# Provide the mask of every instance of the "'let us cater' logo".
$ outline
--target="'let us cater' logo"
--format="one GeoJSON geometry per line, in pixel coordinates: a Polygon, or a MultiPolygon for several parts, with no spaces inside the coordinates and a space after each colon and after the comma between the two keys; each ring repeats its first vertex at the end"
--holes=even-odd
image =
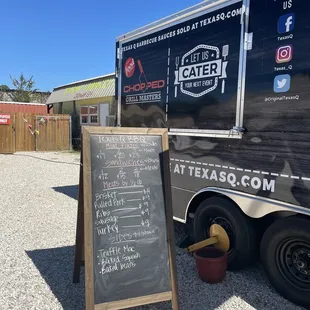
{"type": "Polygon", "coordinates": [[[220,78],[222,81],[222,87],[221,92],[225,93],[225,80],[227,76],[226,70],[228,63],[226,59],[229,53],[229,45],[223,46],[221,54],[219,48],[214,46],[200,44],[182,56],[181,61],[179,55],[175,60],[175,64],[176,68],[175,73],[175,97],[177,97],[179,88],[181,93],[194,97],[200,97],[214,90],[218,87],[220,78]]]}

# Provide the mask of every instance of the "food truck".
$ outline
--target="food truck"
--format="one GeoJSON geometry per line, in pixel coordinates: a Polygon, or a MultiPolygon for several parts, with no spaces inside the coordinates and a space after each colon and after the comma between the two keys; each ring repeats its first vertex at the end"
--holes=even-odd
{"type": "Polygon", "coordinates": [[[174,220],[187,224],[194,241],[200,241],[207,238],[210,226],[215,223],[221,225],[229,235],[231,243],[228,255],[228,270],[243,269],[259,257],[270,282],[281,295],[297,304],[310,307],[310,100],[310,1],[294,0],[274,0],[269,1],[253,0],[211,0],[202,2],[184,10],[118,37],[116,41],[116,97],[118,108],[117,125],[124,127],[168,128],[173,210],[174,220]]]}

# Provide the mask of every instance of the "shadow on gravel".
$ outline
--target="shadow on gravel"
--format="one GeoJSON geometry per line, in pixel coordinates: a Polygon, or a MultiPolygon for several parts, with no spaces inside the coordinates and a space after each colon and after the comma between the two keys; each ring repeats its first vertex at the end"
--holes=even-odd
{"type": "Polygon", "coordinates": [[[81,164],[79,163],[66,162],[57,160],[57,158],[49,159],[47,159],[43,158],[28,154],[22,154],[14,153],[14,156],[28,157],[36,159],[43,161],[58,163],[64,164],[73,165],[79,166],[81,164]]]}
{"type": "Polygon", "coordinates": [[[84,267],[81,268],[80,279],[80,283],[72,283],[73,273],[74,251],[74,246],[66,246],[68,247],[54,248],[30,251],[26,251],[27,254],[41,274],[42,277],[49,286],[51,290],[61,305],[64,310],[70,309],[81,310],[85,308],[84,287],[84,267]]]}
{"type": "Polygon", "coordinates": [[[64,194],[72,198],[77,200],[78,198],[78,185],[72,185],[68,186],[63,186],[57,187],[53,187],[51,188],[57,192],[64,194]]]}
{"type": "MultiPolygon", "coordinates": [[[[247,309],[268,310],[278,309],[281,304],[281,310],[292,310],[303,309],[296,306],[279,296],[271,287],[260,267],[257,265],[240,272],[227,272],[226,278],[222,283],[210,285],[201,281],[198,276],[194,258],[190,255],[184,252],[180,247],[186,247],[191,243],[187,238],[185,226],[175,222],[175,243],[178,245],[176,258],[177,262],[177,273],[179,289],[180,310],[233,309],[247,309]]],[[[37,268],[64,310],[81,310],[85,308],[84,285],[84,267],[81,268],[80,279],[80,283],[74,284],[72,281],[73,273],[74,251],[74,245],[65,247],[30,251],[26,251],[27,254],[37,268]]],[[[171,302],[147,305],[129,309],[136,310],[171,310],[171,302]]]]}

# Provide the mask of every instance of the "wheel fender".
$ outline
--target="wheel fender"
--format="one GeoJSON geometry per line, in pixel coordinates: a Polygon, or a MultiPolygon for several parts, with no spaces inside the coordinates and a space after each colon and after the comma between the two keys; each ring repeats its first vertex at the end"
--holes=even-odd
{"type": "Polygon", "coordinates": [[[243,213],[252,218],[261,218],[268,214],[280,211],[286,211],[310,216],[310,209],[305,208],[295,205],[275,200],[269,198],[261,197],[233,190],[216,187],[208,187],[200,190],[195,194],[193,196],[189,202],[188,202],[185,214],[185,221],[188,217],[190,208],[194,200],[197,196],[202,194],[206,192],[211,192],[225,196],[232,200],[235,204],[239,206],[243,213]]]}

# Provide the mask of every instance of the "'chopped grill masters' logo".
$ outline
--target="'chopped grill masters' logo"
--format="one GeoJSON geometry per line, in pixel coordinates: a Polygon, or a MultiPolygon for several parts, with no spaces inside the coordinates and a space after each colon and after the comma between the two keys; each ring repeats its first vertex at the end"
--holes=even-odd
{"type": "Polygon", "coordinates": [[[218,87],[220,78],[222,81],[222,93],[225,93],[225,80],[227,77],[226,70],[228,63],[226,59],[229,53],[229,45],[224,45],[220,54],[220,49],[217,47],[206,45],[198,45],[183,56],[180,63],[180,56],[176,57],[175,62],[176,69],[175,72],[175,97],[177,97],[178,87],[182,93],[193,97],[200,97],[214,90],[218,87]]]}
{"type": "Polygon", "coordinates": [[[139,58],[136,62],[131,56],[125,62],[124,66],[124,70],[125,74],[129,80],[128,84],[123,85],[123,91],[126,104],[131,104],[154,103],[160,103],[162,99],[162,93],[164,89],[165,85],[165,80],[161,79],[155,80],[148,80],[143,67],[142,62],[139,58]],[[137,72],[135,75],[135,71],[137,72]]]}

